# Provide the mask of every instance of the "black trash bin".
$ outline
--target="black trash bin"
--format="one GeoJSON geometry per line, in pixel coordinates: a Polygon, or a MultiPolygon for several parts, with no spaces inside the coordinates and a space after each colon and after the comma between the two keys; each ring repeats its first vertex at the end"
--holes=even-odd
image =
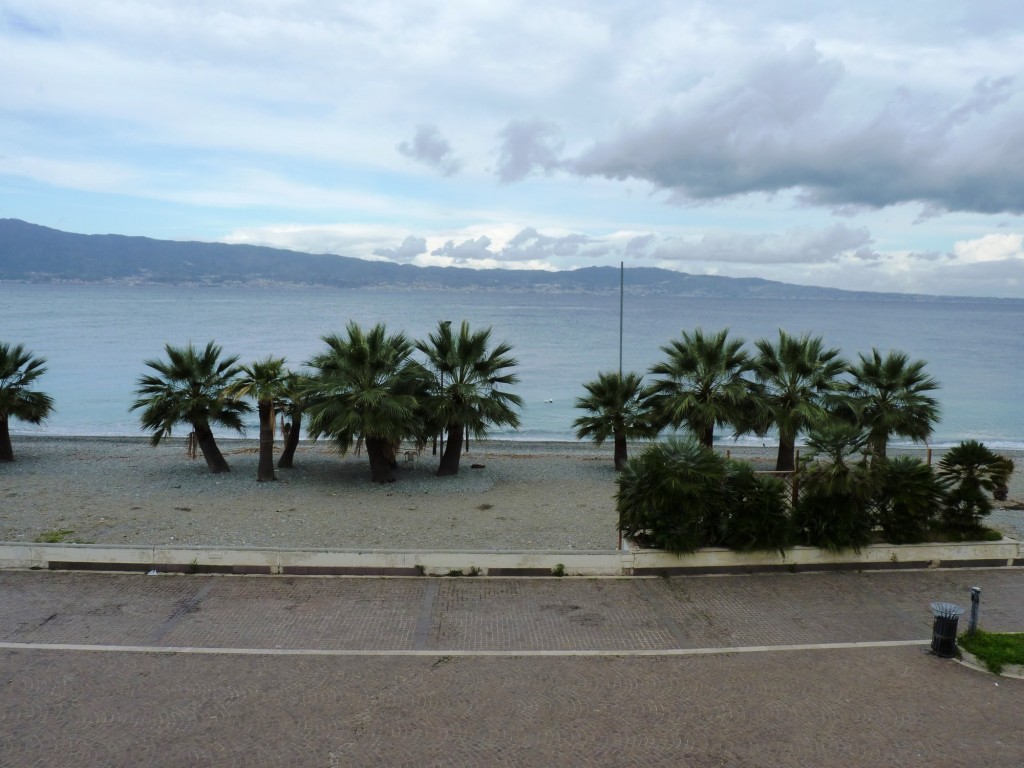
{"type": "Polygon", "coordinates": [[[933,624],[933,636],[931,646],[931,652],[942,658],[949,658],[956,655],[956,640],[959,616],[964,613],[964,609],[952,603],[932,602],[931,607],[934,619],[933,624]]]}

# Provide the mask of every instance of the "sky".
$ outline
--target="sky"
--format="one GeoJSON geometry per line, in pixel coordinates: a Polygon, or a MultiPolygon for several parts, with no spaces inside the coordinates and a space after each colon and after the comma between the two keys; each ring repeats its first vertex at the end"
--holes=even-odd
{"type": "Polygon", "coordinates": [[[807,0],[749,0],[739,3],[667,1],[383,0],[0,0],[0,218],[16,218],[72,232],[255,244],[420,265],[552,270],[625,265],[861,290],[1024,298],[1024,16],[1015,0],[827,3],[807,0]]]}

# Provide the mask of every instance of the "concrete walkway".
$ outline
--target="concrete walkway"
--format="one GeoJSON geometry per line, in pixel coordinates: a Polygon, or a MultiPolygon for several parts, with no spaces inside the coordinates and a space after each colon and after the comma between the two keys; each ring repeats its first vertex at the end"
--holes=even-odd
{"type": "Polygon", "coordinates": [[[660,579],[338,578],[131,575],[0,571],[0,766],[355,765],[1020,766],[1024,760],[1024,681],[995,678],[927,654],[933,599],[967,604],[970,586],[982,587],[982,626],[993,631],[1024,631],[1024,569],[795,574],[660,579]]]}

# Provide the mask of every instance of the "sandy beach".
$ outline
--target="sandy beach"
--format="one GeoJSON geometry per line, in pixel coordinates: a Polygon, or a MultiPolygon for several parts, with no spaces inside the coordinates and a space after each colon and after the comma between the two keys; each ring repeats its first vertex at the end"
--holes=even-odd
{"type": "MultiPolygon", "coordinates": [[[[145,437],[14,437],[16,462],[0,465],[0,541],[30,542],[62,530],[66,541],[111,544],[158,544],[359,549],[552,550],[604,550],[616,547],[615,479],[610,446],[599,448],[588,443],[533,443],[494,440],[473,443],[457,477],[435,478],[437,459],[429,450],[408,460],[402,455],[395,484],[371,484],[365,455],[340,456],[328,443],[304,443],[296,454],[294,470],[278,470],[278,483],[256,483],[257,443],[253,440],[223,440],[220,445],[233,470],[220,476],[209,473],[203,460],[186,457],[184,440],[175,438],[152,448],[145,437]]],[[[988,524],[1018,538],[1024,534],[1024,454],[1008,453],[1017,466],[1010,487],[1010,500],[990,516],[988,524]]],[[[727,443],[717,448],[771,469],[773,449],[738,447],[727,443]]]]}

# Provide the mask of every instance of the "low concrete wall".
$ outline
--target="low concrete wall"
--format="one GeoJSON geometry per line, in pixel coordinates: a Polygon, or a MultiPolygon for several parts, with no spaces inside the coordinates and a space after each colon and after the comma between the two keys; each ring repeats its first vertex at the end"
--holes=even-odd
{"type": "Polygon", "coordinates": [[[777,552],[754,552],[740,553],[722,548],[704,548],[692,554],[681,556],[658,550],[636,548],[631,542],[624,543],[633,554],[632,573],[636,575],[659,573],[801,570],[950,567],[983,566],[1009,566],[1021,563],[1020,542],[1006,538],[996,542],[936,543],[898,545],[876,544],[862,548],[860,552],[846,551],[835,553],[812,547],[794,547],[781,554],[777,552]]]}
{"type": "Polygon", "coordinates": [[[622,575],[622,562],[627,553],[613,551],[456,551],[380,550],[317,550],[240,548],[152,546],[0,543],[0,569],[79,569],[175,572],[207,572],[269,574],[435,575],[444,576],[460,572],[464,575],[551,575],[558,572],[568,575],[622,575]]]}
{"type": "Polygon", "coordinates": [[[997,542],[900,545],[873,545],[856,552],[830,553],[816,548],[796,547],[781,555],[776,552],[739,553],[711,547],[683,557],[658,550],[640,550],[627,541],[620,551],[501,551],[317,550],[158,546],[0,543],[0,569],[83,569],[135,571],[318,575],[487,575],[546,575],[613,576],[687,573],[691,574],[788,570],[860,569],[910,567],[1006,566],[1024,564],[1018,541],[1008,539],[997,542]]]}

